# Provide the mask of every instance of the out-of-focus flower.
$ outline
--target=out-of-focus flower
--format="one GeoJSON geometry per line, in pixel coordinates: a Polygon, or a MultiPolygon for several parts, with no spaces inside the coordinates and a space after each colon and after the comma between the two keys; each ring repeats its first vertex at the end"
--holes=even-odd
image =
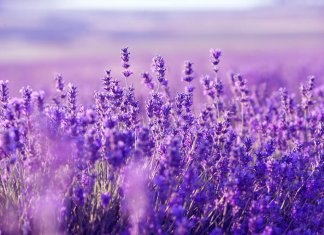
{"type": "Polygon", "coordinates": [[[111,195],[107,192],[106,193],[102,193],[101,196],[101,203],[103,207],[107,207],[111,199],[111,195]]]}

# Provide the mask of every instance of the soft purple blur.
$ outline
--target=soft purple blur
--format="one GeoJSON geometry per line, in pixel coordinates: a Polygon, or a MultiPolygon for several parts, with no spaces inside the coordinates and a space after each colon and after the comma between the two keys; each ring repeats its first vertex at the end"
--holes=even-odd
{"type": "MultiPolygon", "coordinates": [[[[60,9],[52,8],[29,8],[25,5],[10,5],[7,0],[7,7],[0,9],[0,80],[10,80],[11,93],[17,92],[19,87],[29,85],[36,89],[43,89],[48,92],[48,88],[53,82],[53,78],[56,73],[61,73],[65,79],[77,85],[85,102],[92,94],[93,89],[97,89],[106,69],[111,69],[114,77],[121,79],[123,71],[119,61],[115,59],[119,55],[121,47],[130,46],[132,69],[136,78],[140,79],[140,73],[150,69],[151,58],[157,54],[161,54],[167,62],[167,76],[173,91],[177,89],[178,80],[173,79],[181,76],[183,61],[188,59],[195,63],[197,77],[210,70],[208,54],[209,48],[222,48],[223,56],[220,72],[222,77],[230,70],[244,74],[250,84],[266,82],[276,89],[282,86],[294,89],[310,74],[314,74],[320,84],[323,80],[324,28],[324,8],[301,5],[293,6],[288,5],[263,7],[241,10],[185,11],[144,11],[140,12],[128,11],[60,9]]],[[[140,82],[134,85],[140,88],[140,82]]]]}

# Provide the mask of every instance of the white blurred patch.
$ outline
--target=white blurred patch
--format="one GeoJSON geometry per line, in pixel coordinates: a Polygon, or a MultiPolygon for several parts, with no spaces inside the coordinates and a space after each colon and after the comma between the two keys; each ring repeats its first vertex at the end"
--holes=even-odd
{"type": "Polygon", "coordinates": [[[126,167],[124,176],[125,176],[124,182],[124,186],[125,204],[126,209],[129,214],[132,227],[130,231],[132,235],[136,235],[139,234],[139,230],[138,226],[140,222],[146,215],[147,209],[148,209],[147,186],[148,173],[146,169],[144,169],[144,164],[132,162],[126,167]]]}

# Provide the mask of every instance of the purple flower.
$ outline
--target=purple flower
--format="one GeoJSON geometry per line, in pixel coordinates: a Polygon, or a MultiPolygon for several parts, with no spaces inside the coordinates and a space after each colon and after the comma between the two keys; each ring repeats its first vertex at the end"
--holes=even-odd
{"type": "Polygon", "coordinates": [[[220,98],[222,96],[223,92],[223,85],[220,79],[216,78],[216,80],[214,86],[217,99],[218,98],[220,98]]]}
{"type": "Polygon", "coordinates": [[[308,79],[308,81],[306,85],[301,85],[300,89],[301,93],[302,101],[302,108],[305,110],[307,110],[309,106],[313,105],[314,103],[313,97],[313,93],[315,77],[313,76],[309,76],[308,79]]]}
{"type": "Polygon", "coordinates": [[[27,87],[23,87],[20,91],[20,92],[22,95],[22,96],[24,103],[24,110],[28,116],[29,113],[30,115],[31,109],[32,93],[33,93],[32,89],[28,86],[27,87]]]}
{"type": "Polygon", "coordinates": [[[112,81],[111,70],[106,70],[106,75],[102,80],[103,84],[103,88],[106,92],[110,92],[111,90],[112,81]]]}
{"type": "Polygon", "coordinates": [[[155,116],[160,116],[162,111],[163,103],[164,103],[163,101],[160,93],[152,93],[151,99],[150,99],[146,105],[147,113],[147,114],[149,118],[153,118],[155,116]]]}
{"type": "Polygon", "coordinates": [[[194,73],[192,66],[193,68],[193,63],[189,61],[185,61],[184,66],[185,64],[185,67],[183,73],[183,81],[185,81],[189,83],[193,81],[194,77],[193,75],[194,73]]]}
{"type": "Polygon", "coordinates": [[[9,81],[7,80],[5,81],[1,80],[0,83],[0,101],[4,104],[8,102],[9,98],[9,90],[8,85],[9,81]]]}
{"type": "Polygon", "coordinates": [[[69,112],[70,112],[75,114],[77,107],[77,87],[71,83],[69,83],[68,86],[67,94],[68,104],[69,112]]]}
{"type": "Polygon", "coordinates": [[[222,54],[221,50],[217,49],[212,49],[210,50],[211,58],[211,63],[213,64],[214,68],[213,68],[216,74],[218,72],[218,68],[217,67],[220,61],[220,58],[222,54]]]}
{"type": "Polygon", "coordinates": [[[114,133],[113,131],[112,141],[113,142],[109,144],[114,148],[110,151],[106,153],[106,158],[110,165],[114,167],[114,168],[118,168],[126,164],[127,161],[131,154],[134,147],[135,142],[134,133],[133,133],[129,131],[119,132],[115,131],[114,133]]]}
{"type": "Polygon", "coordinates": [[[129,63],[130,55],[129,57],[130,53],[128,50],[128,47],[124,47],[126,48],[122,48],[121,51],[122,66],[125,70],[123,72],[123,76],[124,74],[125,78],[127,78],[133,74],[134,73],[129,70],[130,65],[129,63]]]}
{"type": "Polygon", "coordinates": [[[182,113],[182,111],[189,112],[190,112],[190,109],[193,103],[193,93],[178,93],[175,99],[175,103],[178,115],[182,113]]]}
{"type": "Polygon", "coordinates": [[[260,216],[255,216],[257,217],[253,217],[249,219],[249,231],[254,234],[254,233],[258,233],[261,232],[264,226],[264,219],[260,216]]]}
{"type": "Polygon", "coordinates": [[[153,78],[151,76],[148,72],[145,72],[141,74],[143,80],[142,80],[145,85],[150,89],[153,90],[154,88],[153,78]]]}
{"type": "Polygon", "coordinates": [[[153,72],[155,72],[157,76],[157,79],[161,85],[166,86],[168,85],[168,82],[165,77],[165,73],[166,71],[164,59],[159,55],[157,56],[155,56],[152,61],[153,61],[152,66],[153,72]]]}
{"type": "Polygon", "coordinates": [[[140,148],[146,156],[151,157],[152,157],[152,153],[155,146],[155,143],[153,139],[152,138],[152,134],[150,133],[150,129],[144,127],[139,131],[138,138],[138,148],[140,148]]]}
{"type": "Polygon", "coordinates": [[[78,186],[78,187],[75,188],[73,193],[73,197],[75,201],[78,204],[76,205],[83,206],[85,202],[85,196],[84,192],[82,188],[78,186]]]}
{"type": "Polygon", "coordinates": [[[202,77],[200,81],[203,86],[204,90],[204,94],[207,95],[213,99],[215,98],[215,94],[214,83],[210,78],[208,75],[206,75],[202,77]]]}
{"type": "Polygon", "coordinates": [[[58,92],[62,92],[64,89],[64,82],[63,78],[61,74],[58,74],[55,78],[55,83],[56,81],[55,87],[56,85],[56,89],[58,92]]]}
{"type": "Polygon", "coordinates": [[[103,207],[107,207],[111,199],[111,197],[110,193],[106,192],[107,193],[102,193],[101,196],[101,204],[103,207]]]}
{"type": "Polygon", "coordinates": [[[37,106],[39,111],[42,112],[43,112],[44,108],[44,97],[45,99],[44,95],[45,95],[44,91],[40,91],[38,92],[34,92],[32,93],[32,97],[35,102],[37,106]]]}
{"type": "Polygon", "coordinates": [[[170,144],[167,147],[167,161],[169,166],[175,171],[179,171],[179,166],[181,166],[183,158],[182,160],[182,157],[181,144],[179,139],[177,138],[173,138],[175,139],[172,139],[170,144]]]}

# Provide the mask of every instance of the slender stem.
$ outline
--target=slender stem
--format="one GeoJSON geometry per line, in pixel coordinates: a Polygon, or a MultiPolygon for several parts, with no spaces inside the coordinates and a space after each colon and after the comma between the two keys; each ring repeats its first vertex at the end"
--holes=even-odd
{"type": "Polygon", "coordinates": [[[308,117],[307,111],[307,107],[304,111],[304,117],[305,125],[304,134],[305,142],[308,142],[308,138],[307,131],[309,126],[307,120],[307,115],[308,117]]]}
{"type": "Polygon", "coordinates": [[[220,117],[219,104],[219,100],[220,99],[216,98],[216,103],[217,115],[218,119],[220,117]]]}
{"type": "Polygon", "coordinates": [[[244,105],[245,104],[241,103],[241,124],[242,122],[241,131],[243,135],[244,127],[244,120],[245,122],[244,117],[244,105]]]}
{"type": "Polygon", "coordinates": [[[124,80],[126,88],[128,87],[127,80],[126,76],[125,78],[124,76],[124,80]]]}

